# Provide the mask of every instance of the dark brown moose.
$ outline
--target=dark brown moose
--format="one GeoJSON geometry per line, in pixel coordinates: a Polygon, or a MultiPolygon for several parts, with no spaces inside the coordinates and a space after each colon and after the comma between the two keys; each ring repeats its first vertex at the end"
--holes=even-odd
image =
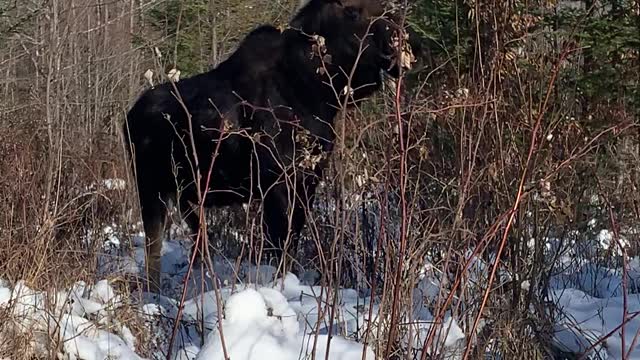
{"type": "MultiPolygon", "coordinates": [[[[167,200],[177,200],[186,222],[195,234],[199,229],[199,216],[191,205],[199,203],[198,187],[206,207],[247,203],[250,198],[262,199],[263,225],[272,256],[281,258],[285,252],[282,248],[289,236],[295,239],[305,223],[305,209],[309,208],[334,139],[333,120],[345,100],[352,106],[381,88],[384,73],[397,78],[401,68],[409,67],[420,49],[419,38],[397,25],[396,17],[386,2],[375,0],[310,0],[301,7],[285,29],[268,26],[258,27],[247,35],[233,54],[213,70],[176,82],[168,82],[147,90],[130,109],[123,128],[136,179],[146,239],[148,274],[152,290],[158,290],[160,282],[160,259],[167,200]],[[195,186],[198,172],[201,186],[195,186]]],[[[297,241],[290,241],[294,249],[297,241]]]]}

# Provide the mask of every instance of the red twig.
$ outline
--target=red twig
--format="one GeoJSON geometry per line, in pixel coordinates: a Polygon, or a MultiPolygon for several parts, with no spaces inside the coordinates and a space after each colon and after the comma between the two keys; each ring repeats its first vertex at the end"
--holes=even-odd
{"type": "MultiPolygon", "coordinates": [[[[540,107],[535,125],[531,134],[530,145],[526,161],[522,173],[517,194],[504,231],[495,259],[483,298],[479,310],[472,327],[469,332],[471,336],[474,336],[484,309],[486,305],[500,260],[503,251],[505,247],[509,232],[513,224],[518,209],[523,196],[524,187],[529,174],[529,169],[534,152],[537,146],[537,135],[544,115],[562,63],[565,59],[573,50],[565,49],[560,55],[551,77],[544,100],[540,107]]],[[[473,342],[469,341],[466,347],[463,359],[467,359],[470,353],[473,342]]]]}
{"type": "MultiPolygon", "coordinates": [[[[186,114],[189,128],[189,138],[195,165],[191,164],[193,174],[199,203],[199,230],[193,248],[198,250],[201,246],[201,238],[206,238],[206,221],[204,221],[204,206],[206,195],[209,189],[212,170],[219,151],[224,132],[224,126],[225,120],[219,112],[220,120],[219,130],[220,134],[212,157],[207,176],[204,194],[200,183],[201,175],[193,130],[192,116],[184,103],[174,82],[171,81],[176,99],[182,107],[186,114]]],[[[173,347],[184,305],[186,299],[187,285],[188,280],[192,272],[194,260],[198,252],[193,250],[187,272],[183,281],[183,288],[171,336],[167,355],[167,359],[170,360],[173,347]]],[[[219,315],[218,328],[220,335],[224,358],[229,359],[224,337],[221,318],[222,314],[221,301],[217,282],[214,275],[213,281],[218,313],[219,315]]],[[[208,256],[208,248],[206,242],[202,246],[208,256]]],[[[212,270],[213,266],[209,264],[212,270]]]]}
{"type": "Polygon", "coordinates": [[[404,136],[404,128],[402,118],[401,105],[402,76],[397,79],[394,102],[395,118],[398,128],[398,133],[400,157],[399,181],[400,205],[401,216],[400,239],[399,237],[400,244],[399,253],[397,254],[398,260],[395,276],[391,317],[390,321],[391,327],[389,336],[385,352],[385,359],[389,356],[392,344],[395,340],[398,326],[396,326],[399,309],[402,271],[404,266],[404,261],[407,244],[407,238],[406,234],[407,228],[407,220],[406,183],[405,179],[406,175],[406,146],[404,136]]]}
{"type": "MultiPolygon", "coordinates": [[[[583,359],[584,358],[597,346],[605,341],[612,336],[620,329],[626,325],[626,323],[627,323],[634,319],[639,315],[640,315],[640,312],[636,312],[630,316],[626,318],[626,320],[599,339],[583,352],[578,359],[579,360],[583,359]]],[[[633,349],[632,347],[630,351],[633,349]]]]}
{"type": "MultiPolygon", "coordinates": [[[[430,330],[428,335],[423,345],[422,350],[421,360],[426,360],[427,356],[427,351],[434,339],[437,330],[435,325],[442,322],[447,309],[453,301],[453,298],[456,291],[462,284],[462,275],[460,276],[456,276],[455,281],[444,304],[441,306],[439,311],[434,318],[434,325],[430,330]]],[[[498,219],[491,227],[487,234],[483,237],[460,270],[460,275],[467,271],[473,260],[476,256],[484,251],[488,245],[488,240],[492,238],[496,234],[499,227],[511,212],[509,211],[502,214],[498,219]]]]}

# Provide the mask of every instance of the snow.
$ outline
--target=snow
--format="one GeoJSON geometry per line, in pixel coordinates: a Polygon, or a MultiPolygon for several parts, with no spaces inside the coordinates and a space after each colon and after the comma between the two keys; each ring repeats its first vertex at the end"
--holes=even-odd
{"type": "MultiPolygon", "coordinates": [[[[375,359],[373,348],[354,340],[362,339],[368,323],[372,334],[376,333],[375,326],[385,322],[378,314],[379,300],[352,289],[331,289],[309,284],[320,276],[312,271],[302,274],[301,279],[290,273],[278,278],[276,268],[269,266],[257,266],[243,262],[236,273],[233,260],[215,258],[213,275],[194,266],[193,277],[187,283],[187,298],[182,307],[182,316],[172,348],[172,359],[223,359],[222,337],[228,354],[235,360],[264,359],[300,359],[315,353],[315,357],[341,360],[362,359],[363,351],[368,359],[375,359]],[[327,307],[335,301],[336,306],[333,322],[328,320],[327,307]],[[214,279],[221,288],[214,290],[214,279]],[[219,317],[219,307],[224,313],[219,317]]],[[[106,278],[90,285],[80,281],[69,288],[54,294],[65,305],[51,308],[44,299],[52,294],[32,290],[20,281],[12,287],[4,283],[0,287],[0,305],[12,309],[15,319],[26,333],[35,328],[48,329],[46,319],[61,318],[58,342],[62,344],[62,359],[140,359],[136,339],[129,328],[118,321],[118,315],[125,311],[128,301],[138,307],[151,335],[146,346],[151,349],[150,359],[166,358],[175,319],[180,309],[179,302],[188,265],[189,241],[172,237],[164,241],[162,252],[162,295],[150,293],[132,294],[126,300],[106,278]]],[[[138,275],[144,272],[144,245],[141,233],[134,236],[131,249],[127,252],[120,247],[127,242],[116,240],[118,229],[111,225],[102,233],[107,235],[98,273],[112,278],[117,275],[138,275]]],[[[430,268],[424,275],[414,294],[417,309],[408,321],[414,327],[413,336],[404,340],[417,348],[421,346],[433,323],[433,314],[421,303],[424,298],[433,299],[437,296],[439,283],[429,276],[434,271],[430,268]]],[[[450,330],[441,339],[445,346],[452,346],[465,336],[454,318],[447,316],[444,323],[450,330]]],[[[44,351],[42,338],[35,338],[32,343],[36,353],[44,351]]]]}
{"type": "MultiPolygon", "coordinates": [[[[584,351],[611,332],[615,334],[607,339],[594,350],[602,356],[609,356],[614,359],[622,359],[622,333],[619,326],[623,323],[623,307],[624,301],[623,297],[595,298],[577,289],[553,290],[551,297],[565,315],[557,325],[556,339],[561,347],[568,351],[579,353],[584,351]]],[[[632,316],[640,310],[640,294],[630,294],[627,298],[628,307],[626,314],[627,321],[625,325],[625,353],[629,353],[631,344],[640,330],[640,319],[632,316]]],[[[640,358],[640,350],[637,346],[632,349],[629,359],[640,358]]]]}
{"type": "Polygon", "coordinates": [[[627,293],[624,286],[625,280],[621,267],[615,267],[614,256],[609,256],[612,260],[606,265],[593,260],[599,258],[593,255],[599,251],[607,251],[624,255],[620,248],[628,246],[628,242],[622,237],[615,242],[612,231],[603,229],[595,233],[593,240],[579,246],[572,242],[564,249],[557,245],[558,239],[547,239],[547,247],[559,255],[555,265],[558,273],[551,278],[549,289],[549,301],[555,305],[557,315],[554,340],[560,350],[575,353],[582,353],[588,350],[590,355],[604,359],[640,359],[640,349],[636,338],[640,332],[640,296],[637,279],[640,272],[640,262],[638,258],[628,259],[626,279],[627,293]]]}
{"type": "MultiPolygon", "coordinates": [[[[272,266],[257,266],[243,262],[236,271],[235,260],[215,257],[213,272],[193,267],[192,278],[185,282],[190,242],[177,236],[177,228],[162,245],[162,295],[144,292],[127,294],[117,289],[111,279],[123,276],[138,276],[144,273],[144,246],[142,233],[135,234],[130,245],[120,239],[122,231],[115,225],[103,229],[104,250],[99,257],[98,280],[93,283],[78,281],[67,289],[42,291],[30,288],[24,281],[12,283],[0,280],[0,313],[9,313],[12,326],[0,330],[0,344],[16,333],[31,334],[30,341],[34,354],[48,355],[46,343],[60,344],[58,359],[163,359],[171,347],[171,359],[224,359],[225,350],[232,360],[267,359],[298,359],[314,357],[342,360],[374,358],[377,328],[386,326],[388,312],[381,312],[381,296],[372,296],[368,289],[329,288],[313,285],[320,275],[311,271],[298,277],[292,274],[280,275],[272,266]],[[132,330],[144,326],[148,336],[139,339],[132,330]],[[327,308],[336,303],[334,318],[329,320],[327,308]],[[132,311],[138,315],[137,322],[127,323],[132,311]],[[179,301],[185,285],[187,297],[182,306],[179,301]],[[174,325],[177,331],[171,342],[174,325]],[[182,319],[174,323],[179,312],[182,319]]],[[[627,241],[615,240],[613,233],[604,229],[594,232],[588,246],[583,247],[573,240],[564,243],[552,238],[530,239],[530,243],[543,240],[547,253],[553,254],[555,274],[549,283],[547,300],[554,305],[555,332],[553,338],[559,350],[575,353],[587,351],[604,359],[623,359],[623,350],[630,359],[640,358],[640,348],[633,342],[640,329],[640,257],[628,258],[627,290],[624,294],[624,277],[619,267],[593,262],[597,251],[610,250],[614,253],[627,241]],[[626,318],[624,331],[619,327],[626,318]]],[[[435,329],[435,339],[430,349],[449,354],[449,359],[457,359],[466,345],[469,330],[459,316],[448,309],[438,327],[431,306],[448,295],[449,277],[427,261],[420,269],[412,297],[412,311],[402,315],[402,343],[419,354],[428,335],[435,329]]],[[[469,251],[465,256],[472,261],[468,270],[467,287],[483,287],[492,265],[469,251]]],[[[527,291],[536,285],[533,279],[520,279],[499,268],[501,278],[520,281],[520,287],[527,291]]]]}
{"type": "Polygon", "coordinates": [[[47,354],[46,344],[55,343],[61,344],[63,353],[58,356],[64,359],[82,359],[87,360],[112,358],[117,359],[141,359],[135,352],[131,338],[131,331],[120,325],[120,335],[106,329],[117,327],[119,322],[115,311],[118,307],[118,297],[112,287],[105,281],[101,281],[93,286],[87,286],[82,282],[75,283],[68,291],[51,292],[37,291],[32,289],[20,280],[12,289],[5,287],[0,288],[0,308],[10,312],[7,317],[11,320],[12,328],[5,327],[0,334],[0,343],[5,344],[13,332],[31,335],[30,343],[35,355],[43,356],[47,354]],[[122,340],[121,334],[128,338],[128,341],[122,340]]]}
{"type": "MultiPolygon", "coordinates": [[[[206,344],[195,359],[225,359],[225,351],[231,359],[289,359],[294,360],[311,354],[313,341],[311,336],[300,334],[295,312],[289,307],[285,298],[280,292],[267,288],[262,288],[257,291],[252,289],[246,289],[231,296],[228,300],[226,306],[225,318],[222,322],[222,333],[217,328],[209,335],[206,344]],[[272,316],[268,315],[268,308],[273,310],[272,316]]],[[[352,342],[337,337],[332,339],[331,346],[327,346],[329,337],[321,334],[317,339],[315,356],[322,359],[329,352],[329,359],[356,360],[362,359],[363,350],[367,352],[366,358],[375,359],[372,351],[352,342]]]]}

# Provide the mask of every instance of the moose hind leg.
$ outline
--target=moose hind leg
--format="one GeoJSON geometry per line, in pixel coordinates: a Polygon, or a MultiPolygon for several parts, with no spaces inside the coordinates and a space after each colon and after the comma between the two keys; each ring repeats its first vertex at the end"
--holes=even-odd
{"type": "Polygon", "coordinates": [[[145,233],[146,263],[149,286],[149,291],[158,292],[161,288],[161,253],[163,241],[163,234],[165,225],[166,211],[166,206],[160,197],[159,193],[152,194],[147,193],[141,195],[141,210],[145,233]]]}

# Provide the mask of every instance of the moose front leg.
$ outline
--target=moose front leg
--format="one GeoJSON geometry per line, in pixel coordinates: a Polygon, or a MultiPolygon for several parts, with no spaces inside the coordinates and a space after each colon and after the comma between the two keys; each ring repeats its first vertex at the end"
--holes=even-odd
{"type": "Polygon", "coordinates": [[[194,266],[202,263],[206,263],[205,258],[207,251],[205,251],[205,246],[208,246],[208,238],[206,232],[206,228],[201,227],[200,218],[199,207],[193,204],[198,202],[194,199],[193,201],[186,195],[180,198],[180,210],[182,213],[182,217],[191,231],[189,237],[192,241],[193,245],[191,252],[191,256],[194,260],[194,266]],[[199,234],[201,230],[203,234],[199,234]]]}
{"type": "Polygon", "coordinates": [[[266,235],[265,254],[268,261],[276,260],[278,265],[286,269],[287,265],[286,256],[288,253],[293,259],[297,250],[299,235],[305,223],[306,218],[305,214],[306,210],[307,202],[302,200],[307,196],[299,193],[300,189],[289,187],[285,184],[278,184],[271,189],[265,197],[263,205],[263,227],[266,235]]]}

